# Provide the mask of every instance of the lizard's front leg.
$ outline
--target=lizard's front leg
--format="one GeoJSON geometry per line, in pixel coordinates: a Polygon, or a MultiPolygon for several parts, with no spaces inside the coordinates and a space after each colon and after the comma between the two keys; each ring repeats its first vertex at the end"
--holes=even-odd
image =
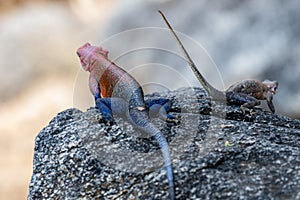
{"type": "Polygon", "coordinates": [[[127,103],[121,98],[98,98],[96,101],[96,107],[98,108],[102,115],[104,119],[111,123],[115,122],[114,121],[113,114],[115,114],[121,116],[126,116],[126,112],[128,112],[128,103],[127,103]]]}
{"type": "Polygon", "coordinates": [[[126,110],[126,104],[124,100],[120,98],[101,98],[101,89],[98,81],[91,72],[89,79],[89,86],[90,90],[94,97],[96,106],[98,108],[102,115],[104,119],[111,123],[114,123],[113,114],[121,114],[125,112],[126,110]]]}
{"type": "Polygon", "coordinates": [[[269,95],[268,97],[267,95],[267,102],[268,106],[272,113],[275,113],[275,109],[272,99],[273,101],[273,95],[269,95]]]}
{"type": "Polygon", "coordinates": [[[89,80],[89,88],[94,97],[95,101],[96,102],[100,97],[101,99],[101,91],[99,83],[95,77],[91,74],[90,73],[89,80]]]}

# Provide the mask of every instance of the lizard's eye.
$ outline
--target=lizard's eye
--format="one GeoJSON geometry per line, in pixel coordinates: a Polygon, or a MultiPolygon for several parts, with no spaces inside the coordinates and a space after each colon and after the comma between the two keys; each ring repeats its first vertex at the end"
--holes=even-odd
{"type": "Polygon", "coordinates": [[[273,93],[275,95],[277,92],[278,87],[276,86],[270,88],[271,93],[273,93]]]}

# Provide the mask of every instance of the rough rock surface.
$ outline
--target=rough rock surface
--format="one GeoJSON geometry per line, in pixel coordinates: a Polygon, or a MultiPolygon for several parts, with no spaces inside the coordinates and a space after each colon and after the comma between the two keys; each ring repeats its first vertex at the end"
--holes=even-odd
{"type": "MultiPolygon", "coordinates": [[[[164,121],[153,117],[153,122],[160,128],[169,142],[173,164],[177,199],[300,199],[300,121],[270,113],[259,108],[255,109],[256,113],[243,115],[238,106],[226,106],[210,101],[200,88],[184,88],[172,92],[150,95],[145,98],[153,98],[160,96],[172,99],[173,105],[173,114],[178,118],[174,121],[164,121]],[[226,113],[222,111],[225,107],[226,113]]],[[[138,132],[127,122],[120,118],[116,118],[116,123],[111,125],[106,122],[94,107],[85,112],[75,109],[68,109],[58,114],[36,137],[33,173],[29,188],[28,199],[168,199],[168,189],[162,157],[157,144],[154,140],[138,132]]]]}

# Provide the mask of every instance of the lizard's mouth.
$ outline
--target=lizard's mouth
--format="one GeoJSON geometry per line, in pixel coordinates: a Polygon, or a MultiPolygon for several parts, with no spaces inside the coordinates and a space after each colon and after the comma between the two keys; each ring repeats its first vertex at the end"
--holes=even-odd
{"type": "Polygon", "coordinates": [[[80,57],[80,61],[82,65],[87,65],[87,64],[84,59],[80,56],[79,59],[80,57]]]}
{"type": "Polygon", "coordinates": [[[77,50],[77,54],[80,60],[81,66],[82,64],[83,69],[87,71],[88,69],[88,62],[85,61],[87,60],[85,60],[83,55],[82,57],[82,54],[78,51],[77,50]]]}
{"type": "Polygon", "coordinates": [[[86,64],[86,63],[83,58],[84,57],[81,51],[81,49],[78,49],[76,53],[80,60],[81,64],[86,64]]]}

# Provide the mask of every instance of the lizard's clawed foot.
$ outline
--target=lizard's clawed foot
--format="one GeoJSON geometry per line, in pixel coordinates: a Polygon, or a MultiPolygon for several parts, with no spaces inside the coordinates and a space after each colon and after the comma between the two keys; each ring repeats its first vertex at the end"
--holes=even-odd
{"type": "Polygon", "coordinates": [[[172,114],[164,112],[160,112],[159,114],[159,118],[165,121],[172,121],[176,119],[176,117],[172,114]]]}
{"type": "Polygon", "coordinates": [[[249,110],[249,109],[245,107],[242,105],[241,104],[240,108],[244,116],[247,110],[248,112],[249,110]]]}
{"type": "Polygon", "coordinates": [[[251,116],[256,114],[257,113],[254,109],[250,109],[249,111],[251,116]]]}
{"type": "Polygon", "coordinates": [[[256,111],[254,109],[250,109],[242,105],[241,104],[240,108],[244,116],[246,113],[247,112],[249,112],[250,116],[254,115],[255,113],[256,115],[256,111]]]}
{"type": "Polygon", "coordinates": [[[110,113],[101,112],[101,115],[102,117],[100,121],[106,123],[110,125],[113,125],[115,123],[114,119],[112,115],[110,115],[110,113]]]}

